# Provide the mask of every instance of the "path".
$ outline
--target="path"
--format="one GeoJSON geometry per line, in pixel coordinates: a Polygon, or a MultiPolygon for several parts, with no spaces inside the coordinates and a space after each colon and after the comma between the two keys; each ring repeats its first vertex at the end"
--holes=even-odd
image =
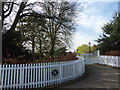
{"type": "Polygon", "coordinates": [[[118,88],[118,82],[120,83],[118,80],[118,74],[120,79],[120,73],[117,72],[120,71],[120,68],[118,71],[118,69],[107,66],[97,65],[88,65],[87,67],[86,65],[87,75],[85,77],[79,80],[76,80],[78,81],[65,85],[67,84],[60,86],[56,87],[54,90],[58,88],[118,88]]]}

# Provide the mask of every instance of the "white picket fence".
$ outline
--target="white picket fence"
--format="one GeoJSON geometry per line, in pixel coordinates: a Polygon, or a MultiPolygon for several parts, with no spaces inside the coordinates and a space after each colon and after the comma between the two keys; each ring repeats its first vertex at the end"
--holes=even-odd
{"type": "Polygon", "coordinates": [[[85,58],[85,63],[86,65],[91,64],[99,64],[98,59],[99,61],[98,57],[94,57],[96,58],[85,58]]]}
{"type": "Polygon", "coordinates": [[[84,58],[85,62],[86,65],[91,64],[99,63],[98,62],[99,58],[99,54],[97,53],[87,53],[85,54],[80,54],[80,57],[83,58],[84,58]]]}
{"type": "Polygon", "coordinates": [[[81,76],[85,71],[85,65],[99,63],[97,64],[110,65],[108,66],[116,67],[120,68],[120,56],[96,56],[94,57],[90,57],[82,58],[84,57],[79,57],[79,60],[70,61],[58,62],[41,63],[27,64],[1,64],[0,67],[0,89],[7,88],[15,88],[19,89],[24,88],[37,88],[44,87],[57,84],[74,79],[81,76]]]}
{"type": "Polygon", "coordinates": [[[98,58],[99,62],[98,60],[99,64],[108,65],[114,67],[120,68],[120,56],[105,56],[101,55],[103,56],[99,56],[99,60],[98,58]]]}
{"type": "Polygon", "coordinates": [[[104,55],[99,56],[95,55],[97,56],[93,55],[95,54],[91,55],[93,54],[89,55],[85,54],[86,56],[85,58],[84,56],[85,62],[86,65],[93,64],[99,64],[108,65],[114,67],[120,68],[120,56],[104,56],[106,55],[102,56],[104,55]]]}
{"type": "Polygon", "coordinates": [[[57,84],[74,79],[81,76],[85,71],[85,63],[83,59],[79,60],[69,61],[59,62],[55,62],[43,63],[27,64],[4,64],[0,65],[0,75],[1,83],[0,87],[1,89],[6,88],[18,88],[16,89],[23,88],[37,88],[44,87],[57,84]]]}

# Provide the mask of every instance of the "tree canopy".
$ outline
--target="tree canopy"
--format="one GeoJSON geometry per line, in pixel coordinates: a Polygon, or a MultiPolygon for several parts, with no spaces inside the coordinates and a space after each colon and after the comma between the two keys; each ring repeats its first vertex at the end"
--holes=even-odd
{"type": "Polygon", "coordinates": [[[3,35],[2,43],[3,47],[2,48],[3,53],[3,57],[8,57],[9,55],[13,57],[13,56],[22,55],[24,54],[23,51],[28,51],[26,52],[31,53],[31,56],[35,56],[35,54],[39,55],[40,58],[46,57],[50,58],[54,58],[58,53],[65,52],[67,46],[70,46],[70,42],[71,40],[70,38],[72,34],[75,30],[74,25],[75,27],[75,22],[74,22],[77,11],[77,8],[76,3],[72,2],[73,3],[67,2],[37,2],[33,3],[23,2],[16,3],[18,2],[3,2],[2,5],[3,15],[2,19],[3,23],[3,32],[2,37],[3,35]],[[9,23],[11,21],[8,20],[11,16],[13,12],[15,17],[13,21],[9,26],[9,23]],[[37,5],[40,9],[41,7],[40,11],[33,8],[37,5]]]}
{"type": "Polygon", "coordinates": [[[101,52],[102,53],[113,51],[115,51],[119,50],[120,52],[120,13],[115,13],[113,17],[113,20],[110,20],[110,22],[106,24],[102,27],[103,33],[98,39],[99,40],[95,40],[98,42],[99,49],[101,52]]]}
{"type": "Polygon", "coordinates": [[[97,47],[96,45],[91,46],[85,45],[87,44],[83,44],[77,48],[77,53],[81,54],[86,53],[94,53],[96,51],[97,47]]]}

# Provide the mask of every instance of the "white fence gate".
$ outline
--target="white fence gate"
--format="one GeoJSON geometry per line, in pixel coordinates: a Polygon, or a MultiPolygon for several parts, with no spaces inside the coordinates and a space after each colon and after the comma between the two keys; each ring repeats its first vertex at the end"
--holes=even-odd
{"type": "Polygon", "coordinates": [[[35,88],[44,87],[57,84],[60,83],[70,80],[74,79],[82,75],[85,71],[85,65],[84,60],[76,60],[74,61],[55,62],[43,63],[27,64],[4,64],[0,65],[1,68],[0,73],[1,84],[0,87],[1,89],[6,88],[18,88],[16,89],[23,88],[35,88]]]}
{"type": "Polygon", "coordinates": [[[79,54],[80,57],[84,58],[85,62],[85,64],[93,64],[98,63],[99,57],[98,53],[88,53],[84,54],[79,54]]]}

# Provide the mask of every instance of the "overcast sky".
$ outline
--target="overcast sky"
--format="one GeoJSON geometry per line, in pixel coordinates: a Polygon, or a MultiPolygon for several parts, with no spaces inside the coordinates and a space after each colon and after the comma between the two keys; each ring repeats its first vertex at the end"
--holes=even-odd
{"type": "Polygon", "coordinates": [[[101,27],[108,22],[110,22],[111,19],[112,21],[113,14],[118,11],[118,2],[82,2],[83,6],[84,6],[87,8],[81,12],[81,13],[77,15],[77,19],[76,21],[78,25],[76,28],[76,33],[74,33],[73,38],[73,44],[71,48],[69,50],[73,51],[77,49],[77,47],[83,44],[88,44],[90,41],[92,45],[95,44],[96,44],[98,43],[93,40],[96,40],[100,35],[101,33],[102,35],[102,31],[101,27]]]}

